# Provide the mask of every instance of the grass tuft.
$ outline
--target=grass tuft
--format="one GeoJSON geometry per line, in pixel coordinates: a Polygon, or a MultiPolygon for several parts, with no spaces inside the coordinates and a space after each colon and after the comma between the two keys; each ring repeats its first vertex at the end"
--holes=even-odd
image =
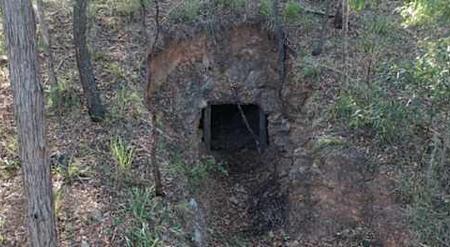
{"type": "Polygon", "coordinates": [[[303,9],[301,5],[296,1],[291,0],[286,3],[284,11],[284,18],[287,23],[293,23],[300,19],[303,9]]]}
{"type": "Polygon", "coordinates": [[[60,79],[56,85],[50,85],[47,91],[47,104],[50,109],[54,111],[60,112],[67,111],[81,107],[80,99],[78,95],[74,86],[68,80],[64,80],[60,78],[60,79]]]}
{"type": "Polygon", "coordinates": [[[110,149],[113,156],[116,162],[117,167],[121,170],[125,171],[130,169],[134,158],[134,153],[135,151],[133,147],[129,146],[126,144],[124,142],[121,138],[114,138],[110,143],[110,149]]]}
{"type": "Polygon", "coordinates": [[[171,165],[171,171],[175,174],[179,174],[183,175],[187,178],[190,188],[194,191],[198,189],[205,180],[213,173],[218,173],[227,176],[228,173],[223,163],[217,163],[213,157],[205,157],[199,162],[195,165],[191,166],[182,161],[180,157],[175,157],[171,165]]]}

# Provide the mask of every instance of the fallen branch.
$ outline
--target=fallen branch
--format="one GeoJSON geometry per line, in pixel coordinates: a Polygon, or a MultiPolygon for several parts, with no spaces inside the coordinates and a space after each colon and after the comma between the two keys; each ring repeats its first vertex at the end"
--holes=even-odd
{"type": "Polygon", "coordinates": [[[324,11],[323,11],[315,9],[312,8],[300,0],[299,1],[298,3],[305,12],[317,15],[323,16],[327,16],[328,18],[332,18],[336,15],[330,14],[328,13],[330,12],[324,11]]]}
{"type": "Polygon", "coordinates": [[[237,106],[238,108],[243,121],[248,131],[249,131],[253,138],[255,142],[257,149],[258,153],[261,153],[261,145],[259,140],[258,140],[259,138],[254,132],[250,125],[240,104],[237,104],[237,106]]]}

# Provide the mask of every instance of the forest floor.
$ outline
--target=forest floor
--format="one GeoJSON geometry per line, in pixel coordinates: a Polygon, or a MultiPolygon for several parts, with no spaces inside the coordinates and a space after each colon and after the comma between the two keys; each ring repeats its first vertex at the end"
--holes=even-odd
{"type": "MultiPolygon", "coordinates": [[[[149,244],[162,243],[166,246],[188,246],[192,241],[181,227],[191,215],[189,201],[176,198],[184,188],[180,188],[176,177],[168,165],[171,161],[161,160],[166,197],[162,199],[153,197],[153,191],[147,188],[152,182],[148,173],[149,157],[149,140],[152,128],[148,112],[143,102],[145,74],[144,69],[147,50],[139,9],[128,6],[111,7],[109,0],[99,1],[90,9],[91,23],[88,36],[98,85],[109,113],[105,121],[101,123],[92,123],[84,106],[82,92],[79,85],[72,39],[71,0],[58,1],[46,1],[46,10],[52,36],[56,70],[60,85],[48,85],[45,73],[42,73],[46,94],[48,151],[52,167],[55,204],[60,246],[124,246],[128,243],[139,239],[149,244]],[[111,148],[120,139],[125,147],[135,151],[133,166],[124,174],[118,173],[116,160],[111,148]]],[[[24,209],[25,202],[22,185],[22,177],[17,152],[11,90],[8,80],[7,66],[2,65],[0,74],[0,246],[24,246],[26,239],[24,209]]],[[[334,29],[327,34],[329,41],[324,45],[329,53],[311,62],[313,69],[318,64],[335,71],[332,78],[321,78],[321,83],[314,86],[321,92],[312,108],[315,113],[322,112],[339,90],[336,81],[342,76],[339,68],[342,32],[334,29]]],[[[316,26],[321,18],[302,19],[301,24],[288,25],[292,45],[299,51],[310,49],[319,32],[316,26]],[[299,39],[308,35],[311,39],[299,39]]],[[[259,244],[255,242],[253,246],[265,244],[269,246],[309,246],[295,241],[291,242],[281,233],[270,233],[261,237],[259,244]]],[[[178,1],[161,1],[162,19],[177,5],[178,1]]],[[[150,40],[154,31],[153,10],[149,8],[146,19],[150,40]]],[[[334,128],[319,116],[314,124],[325,133],[334,128]]],[[[231,176],[225,183],[233,183],[229,188],[243,191],[241,196],[246,196],[244,187],[232,182],[243,178],[231,176]]],[[[357,64],[366,63],[366,58],[352,52],[353,47],[349,45],[349,53],[354,60],[350,63],[357,64]]],[[[350,28],[350,35],[355,35],[361,30],[357,23],[350,28]]],[[[45,58],[42,52],[39,57],[44,71],[45,58]]],[[[362,69],[352,71],[354,75],[360,73],[364,66],[354,66],[362,69]]],[[[242,215],[238,223],[246,224],[245,219],[246,215],[242,215]]],[[[235,191],[227,191],[223,194],[230,198],[235,191]]],[[[334,246],[329,243],[320,243],[324,246],[334,246]]],[[[367,140],[354,140],[366,144],[367,140]]]]}
{"type": "MultiPolygon", "coordinates": [[[[111,13],[106,1],[97,4],[90,9],[92,18],[89,36],[96,78],[109,112],[106,120],[101,125],[91,121],[82,103],[82,95],[79,84],[72,39],[71,1],[46,1],[45,8],[50,27],[57,75],[60,85],[48,85],[45,73],[42,74],[46,92],[48,152],[51,162],[60,246],[87,246],[119,246],[125,244],[125,232],[129,231],[126,220],[132,220],[127,216],[132,189],[125,189],[125,184],[140,191],[144,184],[152,184],[145,180],[146,147],[151,129],[148,123],[148,114],[143,105],[143,85],[144,79],[142,69],[146,50],[143,44],[143,34],[134,30],[142,30],[141,25],[137,18],[124,17],[115,12],[111,13]],[[116,163],[110,147],[114,138],[119,138],[136,151],[133,166],[125,179],[118,177],[115,171],[116,163]]],[[[18,148],[15,133],[11,90],[8,81],[7,65],[1,68],[0,91],[0,196],[1,200],[0,215],[0,246],[25,246],[24,202],[20,164],[17,155],[18,148]]],[[[40,53],[40,63],[45,65],[45,57],[40,53]]],[[[43,65],[41,72],[46,69],[43,65]]]]}

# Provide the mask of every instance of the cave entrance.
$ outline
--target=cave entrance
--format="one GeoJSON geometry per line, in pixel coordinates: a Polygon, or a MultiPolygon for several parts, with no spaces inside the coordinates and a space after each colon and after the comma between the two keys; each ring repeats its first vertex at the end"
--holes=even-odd
{"type": "Polygon", "coordinates": [[[211,104],[203,110],[202,118],[203,132],[203,140],[208,150],[213,151],[223,151],[230,152],[244,150],[254,150],[263,151],[268,144],[267,133],[267,117],[259,106],[255,104],[211,104]]]}
{"type": "Polygon", "coordinates": [[[277,162],[277,157],[273,150],[266,148],[269,143],[268,136],[268,121],[267,116],[257,104],[209,104],[203,109],[200,127],[203,133],[203,141],[206,147],[218,162],[224,164],[228,176],[213,176],[209,185],[218,187],[212,189],[213,193],[208,206],[212,209],[210,225],[214,229],[226,229],[225,234],[232,234],[241,233],[249,239],[266,232],[283,226],[286,216],[287,197],[281,191],[279,184],[274,178],[273,168],[277,162]],[[214,220],[216,219],[230,219],[228,220],[214,220]]]}

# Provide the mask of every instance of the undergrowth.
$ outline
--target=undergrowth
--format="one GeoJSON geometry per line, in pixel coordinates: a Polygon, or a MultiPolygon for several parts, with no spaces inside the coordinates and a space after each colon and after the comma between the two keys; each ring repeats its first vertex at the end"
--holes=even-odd
{"type": "Polygon", "coordinates": [[[68,158],[58,162],[54,167],[53,170],[54,174],[62,178],[66,184],[70,184],[76,181],[80,181],[89,176],[91,172],[89,167],[85,166],[83,167],[79,159],[68,158]]]}
{"type": "Polygon", "coordinates": [[[366,133],[372,133],[377,139],[383,143],[389,143],[406,141],[405,137],[410,136],[413,130],[410,127],[415,119],[412,119],[414,115],[414,110],[406,106],[406,102],[402,102],[397,99],[390,97],[388,93],[382,90],[371,90],[364,87],[360,88],[351,88],[349,91],[341,93],[336,103],[334,111],[334,116],[341,119],[345,119],[345,124],[354,130],[360,130],[366,133]]]}
{"type": "Polygon", "coordinates": [[[21,165],[18,155],[18,144],[17,140],[16,135],[13,131],[9,131],[6,127],[3,127],[0,123],[0,146],[1,150],[0,155],[0,178],[4,177],[8,177],[14,174],[18,170],[20,169],[21,165]]]}
{"type": "Polygon", "coordinates": [[[5,222],[0,216],[0,244],[4,244],[6,241],[6,237],[1,233],[3,229],[5,222]]]}
{"type": "MultiPolygon", "coordinates": [[[[403,178],[401,190],[402,195],[407,196],[408,204],[406,211],[410,224],[411,228],[420,242],[429,246],[448,246],[450,242],[450,188],[448,184],[450,177],[450,171],[448,167],[449,162],[448,157],[448,143],[435,136],[430,143],[428,150],[424,155],[425,162],[415,171],[416,175],[406,174],[403,178]]],[[[450,137],[450,128],[447,134],[450,137]]]]}
{"type": "Polygon", "coordinates": [[[46,90],[47,96],[47,107],[51,110],[60,114],[64,112],[70,111],[73,109],[79,109],[81,105],[79,97],[75,88],[73,84],[66,80],[61,77],[56,85],[50,85],[47,91],[46,90]]]}
{"type": "Polygon", "coordinates": [[[286,3],[284,11],[284,18],[286,23],[294,23],[299,20],[304,11],[301,5],[296,1],[291,0],[286,3]]]}
{"type": "Polygon", "coordinates": [[[121,182],[128,180],[130,176],[131,170],[132,165],[135,157],[135,148],[126,143],[122,138],[118,137],[111,140],[109,146],[111,155],[115,162],[116,168],[116,181],[121,182]]]}
{"type": "Polygon", "coordinates": [[[200,15],[201,11],[203,7],[203,4],[201,0],[185,0],[180,3],[175,9],[171,11],[170,16],[172,20],[189,23],[192,22],[197,19],[200,15]]]}
{"type": "Polygon", "coordinates": [[[246,7],[247,1],[248,0],[214,0],[215,7],[216,6],[220,8],[227,8],[236,11],[246,7]]]}
{"type": "MultiPolygon", "coordinates": [[[[377,20],[368,26],[368,33],[361,35],[360,50],[363,54],[371,55],[377,63],[373,65],[374,76],[359,79],[342,88],[332,109],[332,114],[337,122],[342,123],[358,137],[365,137],[368,143],[377,143],[377,150],[389,150],[394,153],[392,162],[396,162],[398,170],[403,174],[399,180],[398,187],[400,197],[407,206],[405,211],[409,226],[418,241],[417,245],[426,246],[450,246],[450,190],[448,183],[450,176],[449,164],[450,136],[449,100],[450,96],[450,55],[448,51],[450,44],[450,39],[445,37],[432,40],[422,40],[419,45],[419,55],[416,59],[406,60],[389,59],[386,55],[387,46],[396,47],[394,29],[393,25],[382,20],[377,20]]],[[[425,1],[411,1],[407,8],[414,7],[424,15],[429,15],[425,1]]],[[[426,23],[417,16],[405,20],[410,24],[426,23]]],[[[439,17],[444,13],[435,12],[439,17]]],[[[401,38],[396,42],[402,42],[401,38]]]]}
{"type": "Polygon", "coordinates": [[[0,32],[0,56],[2,56],[6,55],[7,51],[6,48],[6,44],[5,39],[4,32],[0,32]]]}
{"type": "Polygon", "coordinates": [[[191,24],[195,21],[199,21],[208,23],[212,23],[216,20],[218,13],[243,13],[247,8],[248,4],[248,0],[213,0],[209,1],[197,0],[185,0],[177,4],[174,8],[170,10],[169,14],[169,18],[176,23],[186,23],[191,24]]]}
{"type": "Polygon", "coordinates": [[[185,242],[180,239],[186,238],[186,233],[184,233],[182,228],[183,218],[190,213],[187,204],[182,204],[172,205],[167,202],[161,197],[155,197],[153,187],[144,189],[134,187],[128,193],[128,199],[123,212],[122,219],[117,219],[120,221],[127,221],[130,225],[127,230],[124,237],[126,246],[137,247],[166,246],[170,244],[165,242],[167,236],[171,235],[175,239],[179,239],[180,243],[185,242]]]}
{"type": "Polygon", "coordinates": [[[185,163],[179,156],[175,156],[171,164],[170,169],[173,174],[177,174],[182,175],[186,177],[190,188],[194,192],[198,190],[202,184],[211,174],[216,173],[227,176],[228,174],[224,164],[216,162],[213,157],[203,157],[197,164],[191,165],[185,163]]]}
{"type": "Polygon", "coordinates": [[[146,7],[150,6],[152,2],[151,0],[101,0],[93,2],[92,11],[94,15],[98,10],[102,8],[107,10],[109,16],[127,16],[134,15],[139,12],[142,8],[142,3],[146,7]]]}
{"type": "Polygon", "coordinates": [[[109,116],[111,121],[124,120],[131,118],[134,119],[139,119],[147,110],[144,105],[143,100],[142,101],[143,95],[137,91],[134,87],[128,86],[122,86],[117,90],[113,100],[111,110],[109,116]]]}

